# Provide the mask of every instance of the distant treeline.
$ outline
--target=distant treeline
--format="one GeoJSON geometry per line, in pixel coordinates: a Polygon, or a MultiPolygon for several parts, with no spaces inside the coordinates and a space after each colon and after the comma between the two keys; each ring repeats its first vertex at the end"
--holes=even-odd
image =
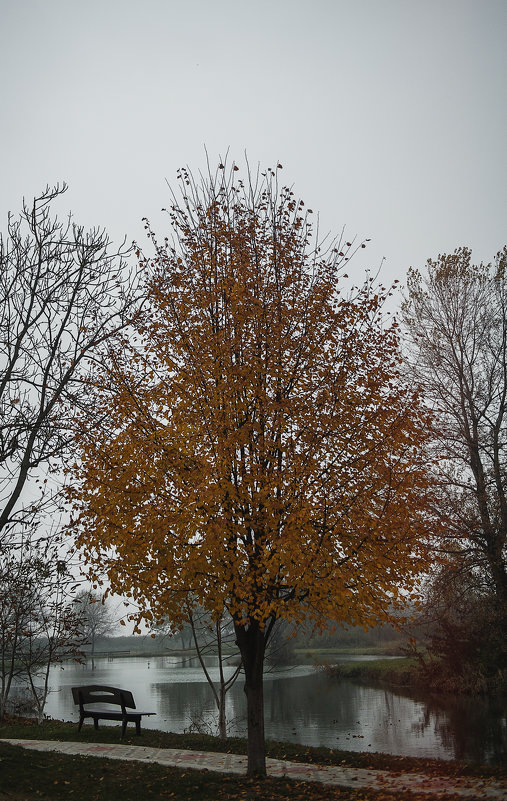
{"type": "MultiPolygon", "coordinates": [[[[302,629],[292,638],[289,630],[283,631],[277,639],[278,645],[285,641],[291,652],[304,649],[384,649],[388,651],[401,648],[406,642],[406,637],[389,624],[364,631],[362,627],[337,627],[334,631],[330,629],[318,635],[302,629]]],[[[162,654],[171,651],[193,650],[181,641],[179,634],[170,637],[166,635],[153,637],[149,635],[114,636],[105,636],[97,638],[95,649],[96,656],[106,653],[130,652],[132,656],[146,654],[162,654]]]]}

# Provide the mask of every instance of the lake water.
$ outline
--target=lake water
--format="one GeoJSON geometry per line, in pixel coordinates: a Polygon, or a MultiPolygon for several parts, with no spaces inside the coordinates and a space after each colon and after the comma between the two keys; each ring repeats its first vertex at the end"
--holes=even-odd
{"type": "MultiPolygon", "coordinates": [[[[450,696],[417,698],[383,689],[367,687],[331,678],[309,666],[296,666],[267,673],[265,677],[265,729],[267,738],[346,750],[380,752],[426,758],[455,759],[484,762],[505,762],[507,758],[507,699],[473,699],[450,696]]],[[[138,657],[97,658],[93,667],[71,663],[52,669],[51,684],[53,691],[47,701],[46,714],[57,719],[77,721],[78,716],[69,687],[83,684],[107,684],[132,690],[139,711],[156,711],[156,716],[143,719],[142,727],[177,732],[188,731],[193,725],[213,729],[216,713],[212,693],[196,660],[162,656],[150,659],[138,657]]],[[[245,715],[246,709],[242,675],[227,695],[227,717],[231,724],[230,734],[244,735],[246,731],[245,715]]]]}

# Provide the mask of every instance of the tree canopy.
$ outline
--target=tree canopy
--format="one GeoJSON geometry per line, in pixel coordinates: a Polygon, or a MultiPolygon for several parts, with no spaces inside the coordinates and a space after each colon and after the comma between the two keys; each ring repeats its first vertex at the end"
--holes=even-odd
{"type": "Polygon", "coordinates": [[[471,250],[463,247],[428,261],[426,273],[413,269],[409,272],[404,317],[409,338],[414,372],[423,385],[427,402],[433,406],[438,423],[430,448],[438,458],[438,470],[435,474],[435,510],[446,536],[443,544],[454,562],[454,570],[445,569],[445,585],[454,573],[454,596],[447,587],[447,599],[454,597],[455,609],[446,611],[456,626],[456,618],[463,617],[463,630],[475,628],[482,633],[490,671],[497,672],[499,667],[507,664],[506,642],[507,626],[507,319],[506,247],[498,253],[494,264],[473,264],[471,250]],[[464,616],[463,587],[467,588],[467,605],[476,597],[474,615],[464,616]],[[488,638],[496,643],[492,650],[487,643],[488,638]]]}
{"type": "Polygon", "coordinates": [[[356,247],[342,238],[325,248],[313,239],[310,212],[290,189],[278,187],[279,168],[241,180],[237,166],[220,168],[197,183],[187,169],[180,172],[182,197],[174,195],[169,217],[174,236],[158,241],[147,225],[155,253],[151,257],[138,253],[146,279],[147,304],[131,338],[120,337],[92,381],[95,415],[83,417],[78,437],[81,450],[73,495],[79,538],[95,576],[105,569],[114,591],[131,591],[146,615],[182,621],[189,593],[217,619],[225,610],[232,616],[245,669],[249,733],[249,773],[263,772],[262,666],[266,641],[276,619],[372,623],[395,605],[403,586],[408,591],[426,563],[425,532],[426,463],[421,450],[428,424],[416,392],[401,379],[398,325],[385,323],[381,309],[389,292],[369,281],[343,295],[346,266],[356,247]]]}

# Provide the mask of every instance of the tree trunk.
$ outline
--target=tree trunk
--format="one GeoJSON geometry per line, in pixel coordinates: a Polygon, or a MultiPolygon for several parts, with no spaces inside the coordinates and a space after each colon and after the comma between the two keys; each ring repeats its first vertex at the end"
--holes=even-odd
{"type": "Polygon", "coordinates": [[[244,688],[247,700],[247,734],[248,740],[247,751],[248,759],[247,776],[252,777],[266,776],[264,729],[263,682],[263,670],[265,647],[265,632],[259,628],[258,623],[254,622],[247,627],[236,626],[237,643],[241,653],[245,675],[245,684],[244,688]]]}
{"type": "Polygon", "coordinates": [[[219,735],[222,740],[225,740],[227,735],[225,705],[226,697],[226,686],[223,668],[222,637],[222,620],[220,617],[215,624],[219,672],[219,687],[218,702],[219,722],[218,720],[219,735]]]}
{"type": "Polygon", "coordinates": [[[220,683],[219,694],[219,704],[218,708],[219,716],[218,726],[219,730],[219,738],[226,741],[227,735],[226,710],[226,689],[222,679],[220,683]]]}

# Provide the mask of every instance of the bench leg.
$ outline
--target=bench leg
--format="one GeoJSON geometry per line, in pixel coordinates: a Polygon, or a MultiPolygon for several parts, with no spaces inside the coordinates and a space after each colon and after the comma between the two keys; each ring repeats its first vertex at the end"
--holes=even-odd
{"type": "Polygon", "coordinates": [[[139,735],[141,734],[141,730],[140,725],[141,722],[139,718],[135,721],[136,725],[136,734],[139,735]]]}
{"type": "Polygon", "coordinates": [[[95,730],[98,730],[98,719],[96,718],[92,719],[94,720],[94,726],[95,730]]]}
{"type": "Polygon", "coordinates": [[[80,716],[78,727],[78,733],[80,732],[84,721],[84,716],[80,716]]]}
{"type": "Polygon", "coordinates": [[[121,738],[123,738],[124,737],[127,725],[127,721],[125,718],[122,722],[122,729],[121,738]]]}

